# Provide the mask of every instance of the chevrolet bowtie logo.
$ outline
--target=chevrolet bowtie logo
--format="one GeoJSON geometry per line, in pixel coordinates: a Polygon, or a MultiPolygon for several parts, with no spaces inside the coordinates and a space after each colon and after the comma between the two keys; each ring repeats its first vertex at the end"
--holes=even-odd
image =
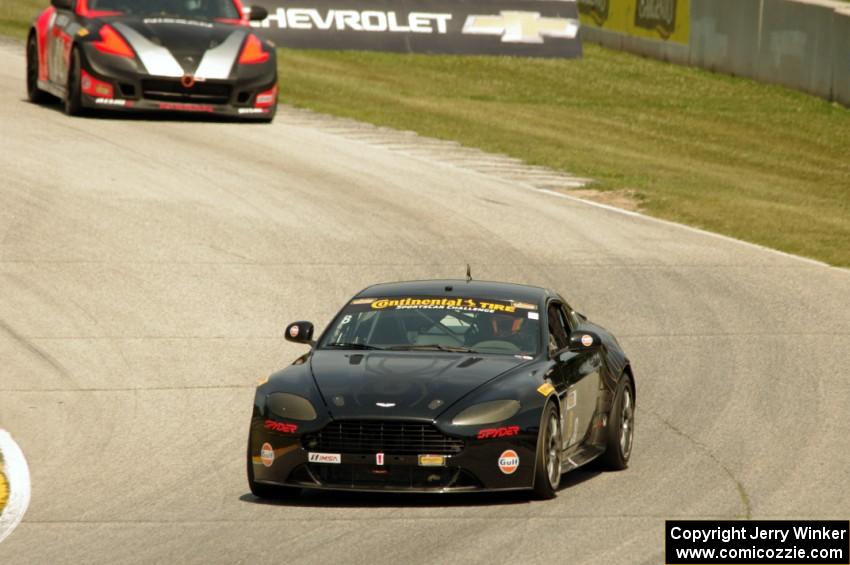
{"type": "Polygon", "coordinates": [[[578,21],[574,19],[541,17],[539,12],[503,11],[498,16],[478,15],[468,15],[462,33],[469,34],[500,35],[502,43],[529,43],[538,44],[543,43],[545,37],[564,38],[572,39],[576,37],[579,27],[578,21]]]}

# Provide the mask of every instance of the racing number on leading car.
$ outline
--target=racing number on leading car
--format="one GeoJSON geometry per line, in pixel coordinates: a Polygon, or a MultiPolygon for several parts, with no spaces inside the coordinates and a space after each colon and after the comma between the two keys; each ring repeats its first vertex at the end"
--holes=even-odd
{"type": "Polygon", "coordinates": [[[67,84],[68,63],[73,40],[67,32],[67,28],[72,20],[70,12],[66,10],[57,8],[57,10],[50,19],[45,39],[47,46],[46,50],[49,79],[59,84],[67,84]]]}
{"type": "MultiPolygon", "coordinates": [[[[567,384],[571,392],[569,393],[565,403],[567,407],[574,406],[568,410],[573,421],[574,431],[568,437],[564,438],[570,445],[580,442],[590,430],[596,410],[600,393],[600,373],[602,366],[602,359],[598,349],[592,351],[576,353],[577,358],[573,359],[566,376],[567,384]]],[[[570,319],[564,310],[564,306],[560,304],[559,309],[561,318],[566,321],[570,319]]]]}
{"type": "Polygon", "coordinates": [[[558,302],[551,302],[547,309],[548,328],[547,343],[550,358],[554,360],[555,366],[548,375],[554,385],[560,400],[560,411],[562,426],[562,446],[566,447],[572,431],[573,417],[567,408],[565,400],[568,384],[568,373],[567,364],[569,360],[567,350],[568,344],[567,327],[563,322],[559,313],[560,308],[558,302]]]}
{"type": "Polygon", "coordinates": [[[598,352],[577,353],[568,351],[568,336],[571,330],[570,325],[562,304],[552,301],[547,309],[550,355],[556,364],[551,377],[558,391],[561,403],[562,433],[563,448],[567,448],[580,442],[585,436],[592,422],[599,394],[601,359],[598,352]]]}

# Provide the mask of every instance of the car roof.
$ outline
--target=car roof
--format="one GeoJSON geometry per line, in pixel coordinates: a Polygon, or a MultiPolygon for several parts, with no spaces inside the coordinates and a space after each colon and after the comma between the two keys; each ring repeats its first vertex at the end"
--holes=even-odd
{"type": "Polygon", "coordinates": [[[488,299],[542,303],[549,297],[558,297],[557,293],[549,289],[534,286],[500,282],[484,281],[471,281],[446,279],[441,280],[406,281],[375,284],[364,289],[354,298],[369,298],[415,296],[465,296],[488,299]]]}

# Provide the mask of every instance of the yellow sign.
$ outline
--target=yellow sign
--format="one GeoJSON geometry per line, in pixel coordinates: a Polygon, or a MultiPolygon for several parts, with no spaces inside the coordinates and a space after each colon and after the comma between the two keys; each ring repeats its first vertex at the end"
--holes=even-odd
{"type": "Polygon", "coordinates": [[[588,26],[626,34],[637,37],[688,44],[690,32],[690,0],[578,0],[581,24],[588,26]]]}

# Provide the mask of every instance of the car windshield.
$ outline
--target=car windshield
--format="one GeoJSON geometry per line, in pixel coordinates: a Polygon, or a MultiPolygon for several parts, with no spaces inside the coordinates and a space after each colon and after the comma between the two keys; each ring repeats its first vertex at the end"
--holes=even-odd
{"type": "Polygon", "coordinates": [[[202,19],[239,19],[240,15],[233,0],[89,0],[89,8],[94,11],[117,12],[127,15],[132,15],[144,17],[172,17],[202,19]]]}
{"type": "Polygon", "coordinates": [[[386,298],[356,298],[349,303],[332,323],[319,346],[325,349],[364,349],[450,351],[529,356],[537,355],[541,341],[538,305],[511,301],[462,297],[443,297],[411,296],[386,298]]]}

